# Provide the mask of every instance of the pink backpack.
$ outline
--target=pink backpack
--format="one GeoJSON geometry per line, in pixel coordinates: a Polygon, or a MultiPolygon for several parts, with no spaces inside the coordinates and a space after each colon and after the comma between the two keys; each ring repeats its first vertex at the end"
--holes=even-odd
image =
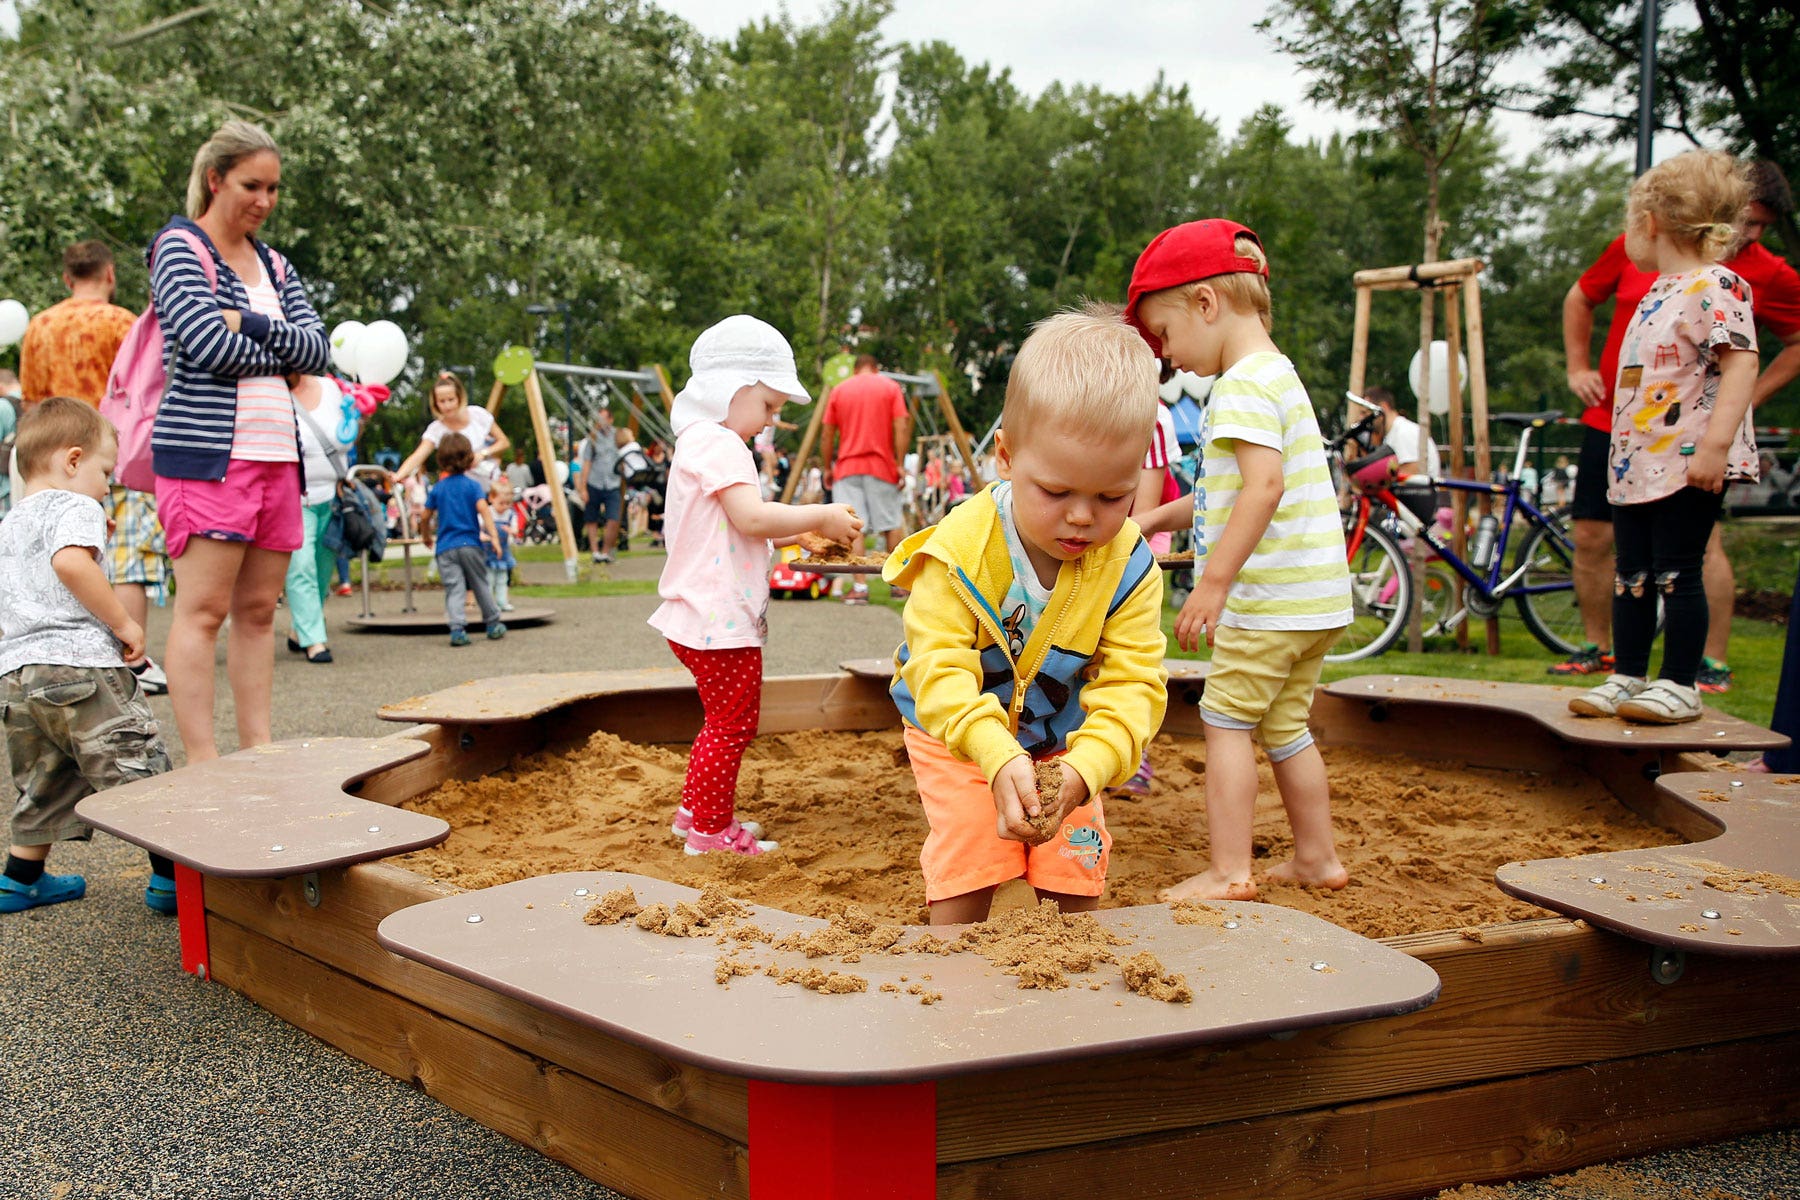
{"type": "MultiPolygon", "coordinates": [[[[160,402],[168,386],[163,335],[153,300],[130,328],[115,355],[99,412],[114,425],[119,439],[114,481],[139,492],[154,492],[155,480],[151,439],[160,402]]],[[[198,257],[211,289],[217,290],[217,270],[212,254],[198,236],[180,228],[168,233],[187,242],[198,257]]],[[[278,287],[286,277],[280,259],[271,255],[275,268],[275,282],[278,287]]]]}

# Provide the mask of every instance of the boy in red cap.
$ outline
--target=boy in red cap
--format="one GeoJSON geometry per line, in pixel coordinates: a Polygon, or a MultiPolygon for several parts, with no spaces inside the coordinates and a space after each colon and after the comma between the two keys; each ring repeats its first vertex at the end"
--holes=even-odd
{"type": "Polygon", "coordinates": [[[1202,476],[1194,492],[1138,519],[1145,534],[1193,525],[1196,583],[1176,622],[1177,641],[1193,651],[1202,636],[1214,652],[1200,710],[1207,729],[1206,799],[1212,859],[1208,870],[1165,890],[1162,899],[1203,898],[1253,900],[1258,892],[1252,877],[1252,820],[1258,789],[1253,733],[1263,741],[1294,834],[1293,857],[1268,871],[1270,878],[1341,889],[1349,879],[1335,852],[1325,768],[1306,723],[1325,654],[1353,615],[1344,543],[1323,441],[1308,395],[1290,362],[1272,342],[1267,258],[1254,232],[1225,219],[1187,223],[1160,233],[1140,256],[1131,279],[1126,315],[1156,353],[1175,368],[1217,377],[1202,420],[1202,476]]]}

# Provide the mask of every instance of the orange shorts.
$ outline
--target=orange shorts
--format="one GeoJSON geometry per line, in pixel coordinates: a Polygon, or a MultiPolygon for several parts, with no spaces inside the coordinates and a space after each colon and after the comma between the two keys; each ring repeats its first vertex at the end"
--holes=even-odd
{"type": "Polygon", "coordinates": [[[930,829],[920,856],[928,901],[934,902],[970,893],[1022,877],[1039,891],[1078,896],[1103,895],[1112,839],[1105,827],[1102,801],[1097,797],[1068,815],[1055,838],[1037,847],[999,837],[992,790],[977,766],[956,759],[941,742],[908,725],[903,735],[930,829]]]}

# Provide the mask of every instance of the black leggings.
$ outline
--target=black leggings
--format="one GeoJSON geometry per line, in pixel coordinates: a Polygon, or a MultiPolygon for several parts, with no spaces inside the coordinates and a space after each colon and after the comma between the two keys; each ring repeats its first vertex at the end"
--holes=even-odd
{"type": "Polygon", "coordinates": [[[1612,511],[1617,576],[1612,610],[1617,673],[1646,678],[1656,623],[1656,601],[1660,594],[1664,611],[1664,653],[1661,677],[1692,688],[1704,651],[1709,614],[1701,573],[1705,550],[1722,505],[1722,494],[1688,487],[1677,493],[1648,503],[1615,506],[1612,511]]]}

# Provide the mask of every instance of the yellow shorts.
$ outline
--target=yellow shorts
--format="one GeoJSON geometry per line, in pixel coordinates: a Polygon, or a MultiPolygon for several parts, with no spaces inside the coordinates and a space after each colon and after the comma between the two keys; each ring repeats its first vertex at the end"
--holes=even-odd
{"type": "Polygon", "coordinates": [[[1311,706],[1324,658],[1342,630],[1259,630],[1224,626],[1217,629],[1201,702],[1202,718],[1210,724],[1230,728],[1257,730],[1264,748],[1274,752],[1291,746],[1303,748],[1311,706]]]}
{"type": "Polygon", "coordinates": [[[1039,891],[1078,896],[1103,895],[1112,839],[1105,827],[1102,803],[1098,796],[1068,815],[1055,838],[1037,847],[999,837],[991,787],[977,766],[956,759],[943,743],[908,725],[903,735],[930,829],[920,857],[928,902],[949,899],[1022,877],[1039,891]]]}

